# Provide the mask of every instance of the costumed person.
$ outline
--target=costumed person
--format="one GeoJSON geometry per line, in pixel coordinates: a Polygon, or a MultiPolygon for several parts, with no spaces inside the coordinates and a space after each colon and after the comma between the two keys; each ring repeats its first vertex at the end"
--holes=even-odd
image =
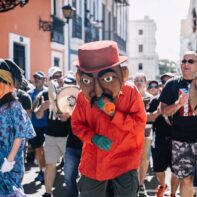
{"type": "Polygon", "coordinates": [[[128,68],[120,65],[128,59],[124,56],[119,56],[119,50],[116,42],[112,41],[97,41],[82,45],[78,51],[78,60],[74,63],[77,68],[76,79],[82,91],[78,95],[76,105],[71,118],[73,133],[80,138],[83,143],[82,154],[80,162],[79,169],[81,176],[78,184],[79,188],[80,197],[106,197],[107,189],[109,182],[115,196],[124,197],[137,197],[138,183],[138,179],[137,170],[139,166],[144,138],[144,130],[146,122],[146,116],[143,101],[136,87],[127,81],[128,77],[128,68]]]}
{"type": "Polygon", "coordinates": [[[24,173],[24,163],[23,150],[25,143],[25,139],[29,139],[34,137],[35,133],[32,125],[28,115],[14,95],[15,87],[19,87],[23,80],[22,70],[15,64],[10,66],[2,59],[0,59],[0,197],[8,196],[12,197],[19,196],[26,196],[23,191],[22,185],[21,184],[24,173]]]}
{"type": "MultiPolygon", "coordinates": [[[[24,77],[24,75],[22,75],[23,77],[23,82],[20,84],[18,84],[18,88],[16,84],[15,89],[16,96],[19,101],[24,109],[25,109],[29,116],[30,117],[31,117],[32,105],[32,100],[30,96],[29,96],[25,90],[25,86],[26,88],[29,84],[29,83],[24,77]]],[[[4,60],[8,65],[10,67],[17,67],[16,63],[9,59],[4,59],[4,60]]],[[[24,71],[20,68],[18,69],[21,69],[21,73],[24,74],[24,71]]]]}

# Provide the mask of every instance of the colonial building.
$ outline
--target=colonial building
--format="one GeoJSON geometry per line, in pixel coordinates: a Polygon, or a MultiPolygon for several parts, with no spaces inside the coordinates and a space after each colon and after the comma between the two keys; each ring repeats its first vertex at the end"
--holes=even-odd
{"type": "Polygon", "coordinates": [[[35,71],[40,70],[44,71],[46,73],[49,67],[54,66],[60,67],[64,73],[68,70],[76,70],[72,64],[72,63],[77,57],[77,51],[79,46],[85,42],[89,42],[99,40],[104,40],[108,39],[117,41],[122,55],[126,55],[126,48],[128,20],[128,0],[16,0],[14,1],[8,1],[13,3],[8,5],[5,0],[0,2],[0,24],[1,28],[0,35],[0,58],[9,58],[15,61],[25,72],[26,78],[31,79],[35,71]],[[67,14],[67,18],[64,17],[63,7],[67,14]]]}
{"type": "Polygon", "coordinates": [[[142,72],[146,74],[150,79],[155,79],[158,74],[159,74],[158,65],[158,56],[156,52],[156,41],[155,37],[156,29],[156,25],[154,21],[152,20],[147,16],[145,16],[144,19],[140,20],[133,20],[129,21],[129,39],[128,43],[129,67],[131,75],[133,75],[138,72],[142,72]]]}

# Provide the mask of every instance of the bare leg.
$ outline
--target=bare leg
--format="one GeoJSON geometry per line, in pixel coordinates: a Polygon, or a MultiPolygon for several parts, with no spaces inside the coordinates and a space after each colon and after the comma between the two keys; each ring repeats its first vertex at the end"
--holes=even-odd
{"type": "Polygon", "coordinates": [[[174,173],[171,173],[171,194],[175,194],[178,188],[180,182],[178,178],[176,177],[174,173]]]}
{"type": "Polygon", "coordinates": [[[156,172],[156,177],[159,183],[159,185],[163,186],[164,188],[166,186],[165,179],[165,172],[156,172]]]}
{"type": "Polygon", "coordinates": [[[181,197],[192,197],[194,196],[193,181],[191,176],[187,177],[181,180],[180,185],[180,189],[181,197]]]}
{"type": "Polygon", "coordinates": [[[56,174],[56,164],[48,164],[47,166],[46,164],[45,175],[45,185],[46,191],[47,193],[51,193],[55,178],[56,174]]]}
{"type": "Polygon", "coordinates": [[[139,171],[139,184],[142,185],[144,184],[144,180],[146,176],[146,174],[148,170],[149,162],[149,158],[148,153],[149,155],[150,147],[151,139],[149,138],[145,138],[145,141],[142,153],[142,155],[139,171]]]}
{"type": "Polygon", "coordinates": [[[38,164],[39,166],[41,171],[45,166],[45,162],[44,153],[43,146],[40,147],[35,149],[35,155],[37,162],[38,160],[38,164]]]}

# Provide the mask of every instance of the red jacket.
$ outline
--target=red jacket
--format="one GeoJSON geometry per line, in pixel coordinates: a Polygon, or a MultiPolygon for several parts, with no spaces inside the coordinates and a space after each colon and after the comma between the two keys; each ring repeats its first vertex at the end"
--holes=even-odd
{"type": "Polygon", "coordinates": [[[93,179],[100,181],[104,180],[113,179],[133,169],[137,169],[139,165],[144,138],[144,130],[146,122],[146,116],[142,99],[136,87],[127,84],[123,86],[116,107],[116,111],[114,116],[112,119],[97,107],[91,107],[89,103],[82,92],[79,94],[76,105],[71,118],[73,133],[81,139],[83,143],[83,148],[81,160],[79,168],[81,174],[93,179]],[[95,134],[100,134],[112,140],[112,146],[110,150],[106,151],[101,150],[90,141],[95,134]]]}

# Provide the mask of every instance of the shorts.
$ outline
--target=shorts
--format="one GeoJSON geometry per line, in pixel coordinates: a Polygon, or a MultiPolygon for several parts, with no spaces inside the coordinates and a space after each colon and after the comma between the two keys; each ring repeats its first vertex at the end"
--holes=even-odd
{"type": "Polygon", "coordinates": [[[44,136],[46,129],[46,127],[41,127],[43,128],[34,128],[34,129],[36,133],[36,137],[33,138],[28,140],[28,142],[31,146],[34,150],[35,149],[38,148],[42,146],[45,140],[45,136],[44,136]]]}
{"type": "Polygon", "coordinates": [[[196,160],[197,152],[197,143],[193,143],[183,142],[173,140],[172,143],[172,165],[174,172],[179,178],[183,178],[194,175],[194,169],[196,164],[197,164],[196,160]]]}
{"type": "Polygon", "coordinates": [[[156,137],[154,147],[151,148],[153,161],[153,166],[154,172],[162,172],[166,171],[169,166],[171,169],[171,171],[173,171],[172,166],[172,141],[170,137],[164,137],[160,138],[156,137]]]}
{"type": "Polygon", "coordinates": [[[67,140],[68,137],[55,137],[47,135],[45,137],[44,150],[45,156],[45,160],[46,164],[55,164],[59,161],[61,156],[64,156],[67,140]]]}
{"type": "Polygon", "coordinates": [[[136,170],[132,170],[130,171],[125,173],[117,177],[110,180],[98,181],[99,180],[92,179],[83,175],[80,178],[78,184],[78,188],[80,193],[80,197],[96,197],[107,196],[107,189],[108,187],[108,190],[110,185],[110,190],[112,190],[112,193],[117,194],[114,196],[125,197],[132,197],[137,196],[137,192],[139,185],[137,172],[136,170]]]}

